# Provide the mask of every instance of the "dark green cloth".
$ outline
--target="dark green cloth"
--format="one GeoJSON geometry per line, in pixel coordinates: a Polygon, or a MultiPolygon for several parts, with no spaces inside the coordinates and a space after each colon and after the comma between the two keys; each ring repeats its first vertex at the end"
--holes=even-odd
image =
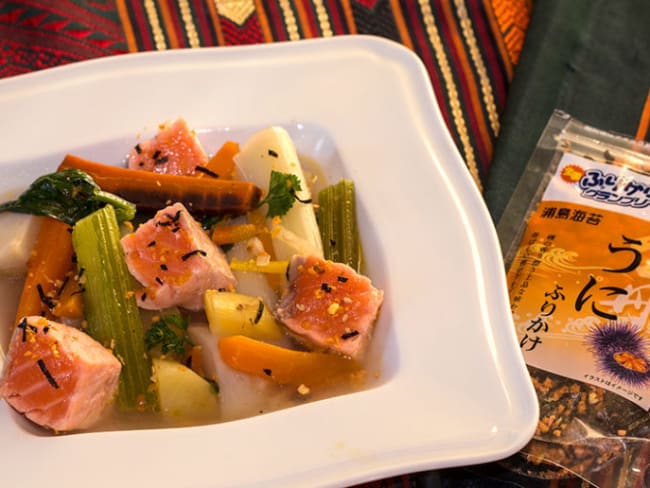
{"type": "Polygon", "coordinates": [[[522,53],[511,87],[493,162],[485,191],[485,200],[496,223],[499,219],[553,110],[559,108],[585,123],[599,128],[635,136],[650,84],[650,0],[536,0],[522,53]]]}

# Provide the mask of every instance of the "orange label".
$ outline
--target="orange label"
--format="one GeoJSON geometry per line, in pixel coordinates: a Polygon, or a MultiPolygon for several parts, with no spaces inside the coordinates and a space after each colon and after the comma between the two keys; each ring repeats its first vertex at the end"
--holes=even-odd
{"type": "Polygon", "coordinates": [[[539,368],[602,387],[623,396],[648,409],[650,405],[650,222],[647,212],[650,179],[622,168],[596,162],[566,153],[529,223],[517,253],[507,273],[511,306],[521,348],[527,363],[539,368]]]}

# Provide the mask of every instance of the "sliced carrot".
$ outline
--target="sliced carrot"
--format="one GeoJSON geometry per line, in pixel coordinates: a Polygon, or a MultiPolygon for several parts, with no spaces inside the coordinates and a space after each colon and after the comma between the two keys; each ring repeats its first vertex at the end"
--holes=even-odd
{"type": "Polygon", "coordinates": [[[211,237],[213,242],[218,245],[230,244],[249,239],[257,235],[261,232],[259,227],[253,224],[235,224],[231,225],[217,225],[213,227],[211,237]]]}
{"type": "Polygon", "coordinates": [[[71,266],[73,255],[73,250],[69,225],[49,217],[44,217],[30,258],[27,264],[27,273],[16,314],[15,324],[18,324],[23,317],[34,315],[42,315],[51,316],[50,311],[51,299],[58,294],[58,289],[62,284],[71,266]]]}
{"type": "MultiPolygon", "coordinates": [[[[226,179],[232,179],[235,168],[234,156],[239,152],[239,144],[232,141],[227,141],[222,146],[212,157],[209,161],[206,167],[207,169],[219,178],[226,179]]],[[[199,172],[198,177],[205,177],[209,175],[199,172]]]]}
{"type": "Polygon", "coordinates": [[[134,170],[88,161],[73,155],[66,155],[58,170],[69,168],[79,169],[89,174],[104,191],[114,193],[135,204],[140,209],[160,209],[174,202],[181,202],[191,211],[213,214],[241,214],[257,207],[261,196],[261,189],[249,182],[233,180],[224,180],[217,178],[201,178],[134,170]]]}
{"type": "Polygon", "coordinates": [[[357,378],[362,371],[361,367],[356,361],[332,354],[299,351],[288,349],[239,335],[219,338],[219,352],[224,362],[233,369],[274,381],[279,384],[287,384],[295,386],[305,385],[309,387],[340,381],[345,376],[357,378]]]}

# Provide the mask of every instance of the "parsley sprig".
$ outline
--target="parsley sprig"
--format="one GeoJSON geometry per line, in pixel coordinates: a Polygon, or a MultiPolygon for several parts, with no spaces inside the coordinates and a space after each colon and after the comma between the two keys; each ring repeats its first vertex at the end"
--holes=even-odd
{"type": "Polygon", "coordinates": [[[179,357],[184,356],[187,352],[187,348],[193,345],[187,333],[189,322],[189,318],[185,318],[179,314],[172,314],[158,317],[153,321],[151,327],[145,334],[145,344],[148,351],[160,345],[162,354],[173,354],[179,357]]]}
{"type": "Polygon", "coordinates": [[[268,204],[267,217],[272,218],[272,217],[285,215],[292,207],[295,200],[304,203],[311,203],[311,200],[301,200],[296,193],[302,190],[301,183],[295,174],[282,173],[272,169],[270,177],[269,190],[265,198],[260,201],[258,207],[268,204]]]}

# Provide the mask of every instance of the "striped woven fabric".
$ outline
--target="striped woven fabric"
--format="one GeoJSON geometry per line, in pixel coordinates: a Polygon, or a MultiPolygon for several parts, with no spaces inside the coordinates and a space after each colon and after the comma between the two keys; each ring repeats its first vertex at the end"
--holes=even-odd
{"type": "Polygon", "coordinates": [[[418,54],[426,66],[445,121],[477,185],[482,188],[488,172],[510,81],[520,52],[532,8],[532,0],[138,0],[1,0],[0,5],[0,77],[7,76],[96,57],[139,51],[260,43],[352,34],[378,35],[400,42],[418,54]]]}
{"type": "MultiPolygon", "coordinates": [[[[482,188],[488,173],[510,82],[521,51],[534,0],[0,0],[0,78],[98,57],[140,51],[263,43],[340,35],[362,34],[382,36],[404,44],[421,58],[428,72],[445,121],[478,187],[482,188]]],[[[452,471],[444,473],[427,472],[411,474],[365,484],[363,488],[433,486],[486,486],[478,480],[467,478],[464,471],[452,471]]]]}

